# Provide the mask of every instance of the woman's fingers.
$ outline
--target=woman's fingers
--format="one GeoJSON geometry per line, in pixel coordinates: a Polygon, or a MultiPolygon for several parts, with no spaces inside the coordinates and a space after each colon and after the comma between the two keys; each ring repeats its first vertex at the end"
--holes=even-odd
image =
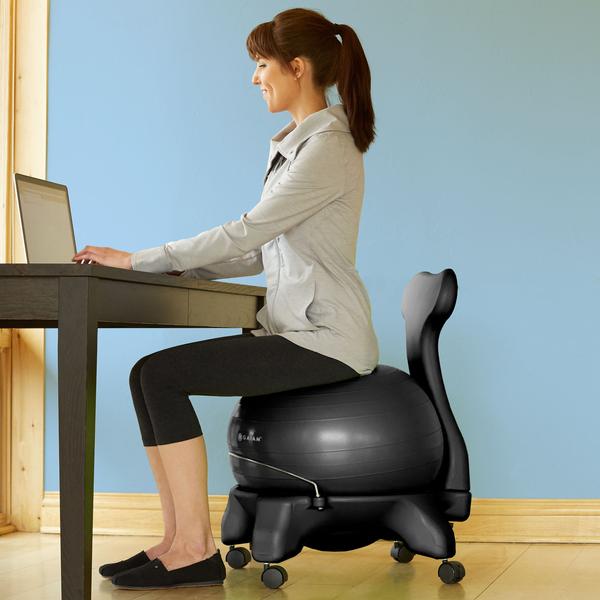
{"type": "Polygon", "coordinates": [[[99,247],[91,246],[85,246],[85,247],[74,255],[72,260],[77,260],[89,257],[91,254],[95,253],[98,248],[99,250],[99,247]]]}
{"type": "Polygon", "coordinates": [[[86,262],[90,261],[102,263],[102,257],[100,253],[101,248],[92,246],[87,246],[72,257],[72,261],[80,262],[82,260],[86,262]]]}
{"type": "Polygon", "coordinates": [[[85,261],[87,264],[91,259],[92,263],[121,268],[131,269],[131,253],[114,249],[108,247],[86,246],[72,257],[72,261],[77,262],[85,261]]]}

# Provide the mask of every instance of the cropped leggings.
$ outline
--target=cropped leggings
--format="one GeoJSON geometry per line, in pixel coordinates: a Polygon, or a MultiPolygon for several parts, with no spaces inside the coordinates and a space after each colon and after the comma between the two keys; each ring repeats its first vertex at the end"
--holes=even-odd
{"type": "Polygon", "coordinates": [[[209,339],[185,344],[161,350],[143,357],[135,364],[130,373],[130,388],[144,446],[154,446],[182,441],[202,435],[202,429],[188,395],[231,396],[249,396],[266,394],[360,377],[359,373],[345,363],[300,346],[279,335],[255,336],[248,332],[236,335],[209,339]]]}

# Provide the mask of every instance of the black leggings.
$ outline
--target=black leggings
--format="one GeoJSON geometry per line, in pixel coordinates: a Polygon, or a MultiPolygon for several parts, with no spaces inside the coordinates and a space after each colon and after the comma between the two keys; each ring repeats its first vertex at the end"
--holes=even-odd
{"type": "Polygon", "coordinates": [[[130,371],[130,386],[144,446],[154,446],[182,441],[202,435],[202,430],[188,395],[235,396],[253,396],[340,381],[360,377],[359,373],[345,363],[300,346],[279,335],[257,336],[247,333],[193,342],[161,350],[141,358],[130,371]]]}

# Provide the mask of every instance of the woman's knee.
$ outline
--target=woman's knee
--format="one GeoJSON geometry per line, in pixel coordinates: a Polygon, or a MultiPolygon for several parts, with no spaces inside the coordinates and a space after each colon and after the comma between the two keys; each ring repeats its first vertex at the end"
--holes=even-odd
{"type": "Polygon", "coordinates": [[[148,356],[139,369],[139,382],[145,397],[154,392],[159,392],[166,387],[172,388],[177,383],[174,379],[176,371],[171,363],[164,354],[157,353],[153,355],[148,356]]]}
{"type": "Polygon", "coordinates": [[[143,367],[153,354],[152,354],[141,357],[133,366],[130,371],[129,380],[129,384],[132,391],[136,390],[140,387],[141,383],[141,372],[143,367]]]}

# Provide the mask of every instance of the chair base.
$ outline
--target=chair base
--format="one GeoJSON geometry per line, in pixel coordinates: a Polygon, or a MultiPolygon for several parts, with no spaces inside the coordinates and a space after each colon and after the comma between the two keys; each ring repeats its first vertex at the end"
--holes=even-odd
{"type": "Polygon", "coordinates": [[[329,496],[325,498],[315,498],[308,496],[284,496],[250,491],[234,486],[230,491],[227,507],[222,520],[221,541],[227,545],[250,543],[253,559],[265,563],[278,563],[299,554],[304,546],[321,551],[346,551],[366,546],[378,540],[402,541],[407,548],[414,553],[433,558],[449,558],[455,555],[455,536],[448,520],[465,521],[469,513],[471,496],[470,492],[454,491],[429,492],[372,496],[329,496]]]}

